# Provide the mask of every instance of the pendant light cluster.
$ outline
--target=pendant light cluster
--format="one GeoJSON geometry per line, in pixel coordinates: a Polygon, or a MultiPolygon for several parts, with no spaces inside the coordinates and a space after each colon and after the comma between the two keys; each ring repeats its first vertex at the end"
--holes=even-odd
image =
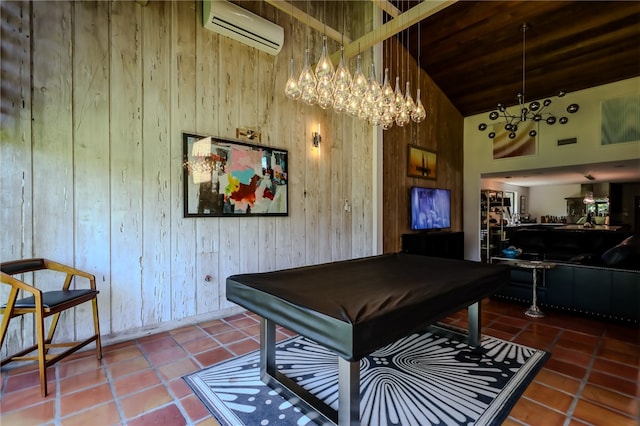
{"type": "MultiPolygon", "coordinates": [[[[504,123],[504,128],[508,133],[509,139],[516,139],[519,126],[522,127],[529,121],[538,122],[545,122],[549,125],[553,125],[557,121],[561,124],[565,124],[569,121],[567,116],[562,116],[558,120],[552,112],[545,111],[545,108],[552,104],[552,99],[545,99],[542,105],[537,101],[531,102],[528,107],[525,104],[526,59],[526,32],[529,27],[527,23],[523,23],[521,27],[522,35],[522,91],[517,94],[519,114],[511,114],[503,103],[497,103],[497,109],[489,113],[489,119],[492,120],[502,119],[504,123]]],[[[576,113],[579,109],[579,105],[574,103],[565,108],[570,115],[576,113]]],[[[485,122],[478,125],[478,131],[485,131],[489,127],[485,122]]],[[[529,131],[529,137],[534,137],[538,134],[534,128],[529,131]]],[[[496,138],[496,131],[491,131],[487,134],[490,139],[496,138]]],[[[557,96],[560,98],[567,94],[561,90],[557,96]]]]}
{"type": "Polygon", "coordinates": [[[385,69],[384,78],[381,85],[376,76],[375,64],[372,63],[369,78],[363,73],[361,54],[357,56],[355,74],[351,74],[344,58],[344,46],[341,47],[341,54],[339,66],[335,69],[327,53],[327,38],[325,34],[322,43],[322,52],[314,71],[310,64],[310,51],[308,47],[305,52],[305,64],[299,76],[296,76],[293,55],[290,60],[290,73],[285,88],[285,95],[291,100],[301,100],[308,105],[317,105],[324,109],[332,108],[336,113],[345,113],[363,120],[373,126],[379,126],[385,130],[395,125],[402,127],[413,121],[420,124],[426,117],[426,112],[420,98],[420,89],[418,89],[415,101],[411,95],[409,81],[406,82],[404,95],[401,89],[400,77],[395,77],[395,90],[391,85],[388,68],[385,69]]]}

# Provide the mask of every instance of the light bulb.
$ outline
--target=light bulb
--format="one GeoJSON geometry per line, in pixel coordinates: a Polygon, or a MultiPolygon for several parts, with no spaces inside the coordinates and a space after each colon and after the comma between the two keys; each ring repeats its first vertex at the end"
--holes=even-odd
{"type": "Polygon", "coordinates": [[[298,83],[298,79],[294,75],[294,60],[295,59],[291,58],[290,63],[290,74],[289,78],[286,83],[285,90],[285,94],[289,99],[296,100],[300,98],[302,93],[298,83]]]}
{"type": "Polygon", "coordinates": [[[323,35],[322,51],[321,56],[317,64],[315,74],[317,81],[331,81],[334,76],[334,68],[332,63],[328,57],[327,52],[327,37],[323,35]]]}

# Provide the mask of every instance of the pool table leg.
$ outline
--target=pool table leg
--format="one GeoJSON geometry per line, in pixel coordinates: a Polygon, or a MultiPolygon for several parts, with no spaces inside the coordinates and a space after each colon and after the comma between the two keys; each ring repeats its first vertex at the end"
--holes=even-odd
{"type": "Polygon", "coordinates": [[[468,320],[469,328],[468,333],[470,346],[478,347],[480,345],[481,327],[480,319],[481,311],[481,301],[478,301],[468,306],[468,320]]]}
{"type": "Polygon", "coordinates": [[[261,318],[260,328],[260,375],[262,380],[266,382],[268,381],[268,377],[276,377],[275,347],[276,345],[275,338],[275,323],[272,321],[265,318],[261,318]]]}
{"type": "Polygon", "coordinates": [[[356,425],[360,425],[360,378],[359,371],[360,365],[359,361],[348,361],[338,356],[338,388],[339,386],[338,422],[339,426],[356,425]]]}
{"type": "Polygon", "coordinates": [[[276,359],[275,322],[263,317],[260,324],[260,376],[262,381],[273,387],[278,387],[288,395],[300,397],[300,403],[316,410],[328,420],[341,426],[352,426],[360,424],[360,388],[359,361],[350,362],[338,356],[338,385],[339,405],[337,413],[325,403],[284,375],[276,370],[276,359]]]}

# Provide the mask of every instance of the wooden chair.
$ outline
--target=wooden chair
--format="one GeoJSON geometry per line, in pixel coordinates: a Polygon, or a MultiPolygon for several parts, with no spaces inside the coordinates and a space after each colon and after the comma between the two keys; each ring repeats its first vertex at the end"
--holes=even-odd
{"type": "Polygon", "coordinates": [[[27,314],[34,314],[36,334],[36,344],[20,351],[0,361],[0,365],[19,360],[38,360],[41,392],[43,397],[47,395],[47,367],[53,364],[92,342],[96,342],[97,359],[102,359],[97,300],[98,291],[96,287],[94,275],[47,259],[35,258],[0,263],[0,282],[11,287],[8,300],[5,305],[0,306],[0,312],[3,316],[0,331],[0,349],[4,341],[11,318],[17,317],[27,314]],[[94,334],[83,341],[53,343],[54,334],[61,312],[89,301],[92,302],[94,329],[94,334]],[[67,274],[61,290],[47,291],[42,291],[31,285],[12,276],[41,270],[51,270],[67,274]],[[89,289],[69,289],[73,276],[86,278],[89,282],[89,289]],[[44,334],[44,318],[53,315],[47,337],[44,334]],[[61,353],[49,354],[50,348],[68,348],[61,353]],[[23,299],[17,299],[20,291],[26,292],[23,299]],[[26,356],[36,350],[37,354],[26,356]]]}

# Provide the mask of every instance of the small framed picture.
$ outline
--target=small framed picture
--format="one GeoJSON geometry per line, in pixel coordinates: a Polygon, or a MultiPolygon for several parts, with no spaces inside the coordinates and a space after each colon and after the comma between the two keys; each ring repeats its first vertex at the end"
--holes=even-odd
{"type": "Polygon", "coordinates": [[[408,176],[413,177],[429,179],[436,179],[437,175],[437,155],[436,153],[415,145],[408,145],[408,163],[407,168],[408,172],[408,176]]]}

